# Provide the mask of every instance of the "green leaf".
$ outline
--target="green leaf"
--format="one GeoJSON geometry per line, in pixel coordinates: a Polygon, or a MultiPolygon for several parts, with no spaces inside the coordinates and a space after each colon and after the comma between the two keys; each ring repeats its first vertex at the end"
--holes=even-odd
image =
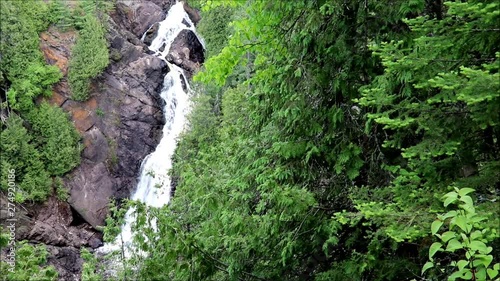
{"type": "Polygon", "coordinates": [[[435,235],[443,224],[443,221],[439,220],[435,220],[431,225],[431,231],[433,235],[435,235]]]}
{"type": "Polygon", "coordinates": [[[450,204],[457,200],[458,196],[459,195],[455,192],[453,191],[444,195],[443,198],[446,198],[444,202],[444,206],[446,207],[450,204]]]}
{"type": "Polygon", "coordinates": [[[471,271],[469,270],[466,271],[468,272],[465,272],[461,278],[467,280],[471,280],[473,277],[473,275],[471,271]]]}
{"type": "Polygon", "coordinates": [[[447,280],[449,281],[453,281],[457,279],[457,278],[461,278],[463,275],[464,274],[460,271],[455,271],[457,272],[452,273],[448,278],[447,280]]]}
{"type": "Polygon", "coordinates": [[[430,246],[429,251],[429,259],[430,259],[434,256],[437,251],[441,250],[442,244],[438,242],[435,242],[430,246]]]}
{"type": "Polygon", "coordinates": [[[475,280],[486,280],[487,273],[486,268],[482,267],[481,267],[477,269],[476,268],[475,276],[475,280]]]}
{"type": "Polygon", "coordinates": [[[457,215],[457,211],[453,210],[446,213],[447,214],[442,215],[441,219],[444,220],[448,218],[455,217],[457,215]]]}
{"type": "Polygon", "coordinates": [[[452,231],[447,231],[442,234],[441,239],[444,242],[448,242],[450,239],[455,238],[456,238],[456,233],[452,231]]]}
{"type": "Polygon", "coordinates": [[[467,225],[466,218],[462,216],[455,217],[454,224],[461,228],[464,232],[467,232],[467,225]]]}
{"type": "Polygon", "coordinates": [[[425,272],[426,271],[431,268],[434,267],[434,263],[430,261],[429,261],[427,262],[426,262],[422,268],[421,274],[423,275],[425,272]]]}
{"type": "Polygon", "coordinates": [[[466,210],[471,209],[469,208],[473,208],[473,201],[471,197],[469,196],[462,196],[460,199],[460,201],[464,202],[467,208],[466,210]]]}
{"type": "Polygon", "coordinates": [[[483,254],[487,252],[487,245],[484,243],[480,241],[474,240],[476,241],[472,241],[469,246],[473,251],[477,251],[483,254]]]}
{"type": "Polygon", "coordinates": [[[456,201],[457,198],[447,197],[449,198],[446,198],[444,202],[444,206],[446,207],[452,203],[456,201]]]}
{"type": "Polygon", "coordinates": [[[447,245],[446,251],[451,252],[455,251],[455,250],[463,248],[461,243],[456,239],[453,239],[449,241],[447,245]]]}
{"type": "Polygon", "coordinates": [[[301,77],[302,75],[302,71],[300,67],[296,69],[294,73],[295,77],[301,77]]]}
{"type": "Polygon", "coordinates": [[[487,255],[485,256],[480,258],[480,259],[485,267],[487,268],[491,263],[493,260],[493,256],[491,255],[487,255]]]}
{"type": "Polygon", "coordinates": [[[463,188],[459,190],[458,193],[461,197],[462,197],[470,193],[475,191],[474,189],[470,188],[463,188]]]}
{"type": "Polygon", "coordinates": [[[487,273],[490,278],[490,279],[494,279],[498,274],[498,270],[493,269],[489,269],[488,267],[487,272],[487,273]]]}
{"type": "Polygon", "coordinates": [[[457,266],[460,271],[464,269],[464,267],[468,265],[469,263],[469,262],[465,260],[461,260],[457,262],[457,266]]]}

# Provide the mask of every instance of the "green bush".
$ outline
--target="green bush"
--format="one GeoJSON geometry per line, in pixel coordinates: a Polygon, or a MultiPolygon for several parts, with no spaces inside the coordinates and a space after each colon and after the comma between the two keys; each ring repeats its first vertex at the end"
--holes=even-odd
{"type": "Polygon", "coordinates": [[[27,199],[32,200],[44,200],[50,194],[51,180],[47,171],[45,170],[41,155],[34,144],[32,136],[23,125],[23,120],[18,116],[13,114],[8,119],[5,127],[0,134],[1,141],[0,146],[2,154],[2,189],[7,190],[8,176],[8,172],[11,168],[15,170],[16,181],[18,184],[18,200],[23,201],[27,199]]]}
{"type": "MultiPolygon", "coordinates": [[[[476,211],[472,197],[467,194],[474,192],[474,189],[468,188],[459,189],[455,187],[454,190],[448,193],[443,196],[444,206],[446,207],[450,205],[455,207],[445,214],[439,215],[436,220],[432,223],[431,228],[432,234],[439,238],[440,242],[434,242],[429,249],[429,261],[422,267],[422,273],[434,267],[439,268],[438,275],[442,272],[446,272],[442,267],[444,263],[449,263],[450,270],[446,270],[449,272],[448,281],[463,280],[499,280],[494,278],[498,275],[500,268],[500,263],[494,263],[493,248],[487,245],[491,237],[497,236],[497,229],[486,226],[482,222],[487,220],[489,217],[479,215],[476,211]],[[439,252],[449,253],[446,260],[442,260],[438,261],[437,257],[439,252]]],[[[440,276],[439,280],[443,280],[443,276],[440,276]]]]}
{"type": "Polygon", "coordinates": [[[75,45],[72,50],[72,55],[69,67],[68,79],[72,94],[73,100],[83,101],[88,99],[90,92],[89,88],[91,80],[99,75],[106,67],[109,63],[108,45],[105,36],[105,29],[100,21],[92,14],[88,14],[84,17],[82,29],[79,32],[79,36],[75,45]]]}
{"type": "Polygon", "coordinates": [[[42,1],[37,1],[36,5],[29,1],[2,1],[0,4],[0,16],[2,20],[0,27],[0,31],[2,35],[0,39],[0,53],[2,54],[0,62],[1,73],[5,73],[7,80],[11,82],[8,92],[8,100],[12,108],[23,111],[27,111],[34,107],[33,100],[40,95],[50,95],[52,85],[57,82],[62,76],[58,68],[54,66],[50,66],[46,65],[42,53],[39,48],[39,37],[38,33],[46,30],[49,22],[45,20],[43,16],[47,11],[47,5],[42,1]]]}
{"type": "MultiPolygon", "coordinates": [[[[0,272],[0,276],[2,276],[3,280],[10,280],[41,281],[53,281],[57,280],[58,274],[53,266],[47,266],[47,259],[48,253],[43,245],[37,245],[33,246],[27,243],[27,241],[17,242],[16,249],[16,261],[14,271],[10,271],[10,265],[1,260],[0,272]]],[[[5,246],[5,244],[0,246],[5,246]]]]}
{"type": "Polygon", "coordinates": [[[222,6],[218,6],[214,8],[207,11],[202,11],[202,17],[197,27],[198,32],[202,37],[205,41],[206,46],[207,50],[207,57],[213,56],[218,54],[226,44],[229,36],[231,32],[229,25],[233,15],[234,9],[230,7],[222,6]]]}
{"type": "Polygon", "coordinates": [[[81,248],[80,254],[82,259],[84,260],[82,271],[81,280],[86,281],[98,281],[102,280],[102,276],[101,276],[96,272],[98,263],[97,258],[90,252],[85,248],[81,248]]]}
{"type": "Polygon", "coordinates": [[[77,166],[80,160],[80,148],[79,143],[80,137],[65,113],[60,108],[52,106],[46,103],[42,103],[39,108],[35,108],[27,115],[30,122],[31,131],[26,130],[23,119],[13,113],[7,120],[5,127],[1,133],[1,141],[0,146],[2,153],[2,189],[7,188],[9,169],[15,169],[16,179],[19,188],[17,197],[19,201],[30,200],[45,200],[51,192],[52,181],[50,176],[61,176],[77,166]]]}
{"type": "Polygon", "coordinates": [[[36,143],[40,153],[41,158],[45,165],[46,170],[52,175],[61,176],[79,164],[80,149],[79,144],[80,136],[70,121],[67,114],[61,108],[50,105],[44,102],[28,116],[33,132],[38,136],[36,143]]]}
{"type": "Polygon", "coordinates": [[[26,200],[43,201],[50,195],[52,190],[52,176],[61,176],[79,164],[80,150],[78,144],[80,137],[65,113],[59,108],[42,103],[38,106],[33,101],[38,97],[42,96],[49,97],[52,92],[52,85],[60,80],[62,75],[57,67],[47,65],[39,46],[39,33],[46,30],[49,24],[57,21],[57,13],[61,13],[63,7],[57,8],[55,2],[49,5],[41,0],[32,1],[0,1],[1,26],[0,47],[1,58],[0,63],[0,80],[1,86],[7,88],[7,102],[2,103],[8,118],[0,124],[2,130],[0,147],[1,155],[1,190],[7,189],[9,170],[15,170],[17,189],[15,200],[19,202],[26,200]]]}

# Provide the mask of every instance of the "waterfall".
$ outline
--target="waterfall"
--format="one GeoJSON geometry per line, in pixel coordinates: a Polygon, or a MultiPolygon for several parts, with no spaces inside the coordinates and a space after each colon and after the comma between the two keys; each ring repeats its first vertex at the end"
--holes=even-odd
{"type": "MultiPolygon", "coordinates": [[[[165,119],[165,124],[162,131],[163,135],[154,152],[145,157],[141,165],[141,171],[137,187],[131,198],[153,207],[161,207],[169,202],[171,193],[171,183],[168,172],[172,165],[171,157],[173,156],[176,146],[176,140],[186,124],[186,118],[189,108],[189,85],[183,69],[167,62],[170,70],[165,77],[161,97],[165,103],[163,110],[165,119]]],[[[195,32],[194,25],[184,9],[182,2],[177,2],[169,11],[165,19],[160,24],[157,35],[149,48],[159,57],[166,61],[166,57],[174,40],[182,30],[187,29],[195,32]],[[165,43],[164,50],[160,50],[165,43]]],[[[133,209],[129,209],[125,216],[125,223],[122,227],[121,232],[114,243],[104,245],[99,251],[105,253],[124,247],[126,258],[129,253],[128,249],[131,247],[133,234],[130,226],[134,220],[133,209]]]]}

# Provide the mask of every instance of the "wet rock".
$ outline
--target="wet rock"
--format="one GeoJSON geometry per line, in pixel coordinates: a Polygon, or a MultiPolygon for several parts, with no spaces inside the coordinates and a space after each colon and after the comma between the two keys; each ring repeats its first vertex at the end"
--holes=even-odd
{"type": "Polygon", "coordinates": [[[159,52],[163,52],[165,50],[166,44],[165,43],[159,48],[159,52]]]}
{"type": "Polygon", "coordinates": [[[168,12],[170,8],[174,5],[175,5],[176,1],[177,0],[148,0],[154,3],[158,6],[163,9],[164,12],[168,12]]]}
{"type": "Polygon", "coordinates": [[[149,28],[146,32],[143,42],[147,45],[150,46],[155,37],[157,36],[159,27],[160,25],[159,23],[155,23],[154,25],[149,28]]]}
{"type": "Polygon", "coordinates": [[[135,1],[120,0],[116,5],[115,13],[111,15],[115,22],[124,29],[129,31],[139,38],[148,30],[150,26],[164,19],[166,14],[164,10],[154,3],[147,1],[135,1]]]}
{"type": "Polygon", "coordinates": [[[192,22],[196,25],[201,19],[201,17],[199,11],[191,7],[185,2],[184,3],[184,9],[190,18],[192,22]]]}
{"type": "Polygon", "coordinates": [[[175,64],[180,67],[192,73],[198,70],[200,66],[204,61],[204,50],[202,45],[195,34],[190,30],[182,30],[179,34],[174,40],[172,44],[168,54],[166,58],[168,62],[175,64]]]}

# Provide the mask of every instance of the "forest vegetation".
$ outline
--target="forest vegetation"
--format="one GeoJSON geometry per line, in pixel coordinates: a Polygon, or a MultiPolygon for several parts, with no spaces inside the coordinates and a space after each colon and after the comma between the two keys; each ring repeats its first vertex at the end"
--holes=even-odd
{"type": "Polygon", "coordinates": [[[497,280],[499,267],[499,241],[500,142],[499,5],[498,1],[391,1],[390,5],[383,1],[189,1],[203,10],[198,30],[206,41],[208,58],[202,71],[194,77],[196,92],[189,128],[179,141],[171,173],[177,182],[175,197],[163,208],[148,208],[137,203],[136,244],[147,256],[128,261],[131,265],[126,276],[157,280],[497,280]]]}
{"type": "MultiPolygon", "coordinates": [[[[122,259],[123,270],[114,277],[118,280],[430,280],[498,280],[500,248],[500,72],[500,2],[493,0],[443,1],[417,0],[371,1],[296,0],[290,1],[238,0],[189,0],[191,5],[202,10],[197,29],[206,42],[208,58],[200,72],[193,77],[195,94],[188,127],[179,140],[170,174],[176,183],[175,195],[167,206],[155,209],[134,201],[128,204],[135,207],[135,252],[130,259],[122,259]]],[[[5,93],[2,97],[1,149],[2,190],[11,167],[19,172],[16,181],[25,193],[16,194],[17,201],[45,200],[55,187],[63,188],[59,178],[79,164],[79,136],[63,110],[38,100],[51,95],[51,86],[62,78],[58,69],[45,63],[38,45],[38,35],[50,25],[77,30],[79,36],[73,51],[68,78],[75,101],[89,99],[92,82],[109,63],[102,7],[90,0],[77,9],[68,9],[61,0],[32,5],[27,1],[1,1],[0,83],[5,93]]],[[[0,272],[12,280],[55,280],[58,274],[46,264],[44,247],[18,243],[18,265],[14,273],[0,272]]],[[[82,280],[104,280],[102,263],[84,248],[82,280]]],[[[125,208],[112,208],[116,213],[106,221],[105,238],[111,242],[119,232],[125,208]]],[[[1,235],[0,246],[6,246],[9,237],[1,235]]]]}
{"type": "MultiPolygon", "coordinates": [[[[16,191],[12,198],[16,203],[43,202],[53,193],[63,200],[67,199],[67,191],[62,182],[61,177],[80,164],[81,137],[69,119],[67,114],[59,107],[51,105],[43,99],[52,96],[52,86],[63,78],[59,68],[46,63],[39,45],[39,35],[51,26],[63,30],[71,29],[78,33],[76,45],[73,49],[69,78],[74,100],[83,100],[87,98],[91,78],[95,78],[107,65],[109,60],[104,26],[99,18],[103,9],[110,6],[102,1],[84,1],[77,3],[75,7],[68,6],[66,1],[59,0],[47,1],[0,1],[0,52],[1,126],[0,141],[1,163],[1,191],[7,196],[10,171],[15,171],[16,191]]],[[[57,273],[53,267],[45,267],[47,254],[43,245],[33,246],[25,242],[20,242],[16,245],[17,261],[15,271],[10,273],[2,261],[0,276],[9,280],[57,280],[57,273]]],[[[7,234],[1,234],[0,247],[10,247],[7,234]]]]}

